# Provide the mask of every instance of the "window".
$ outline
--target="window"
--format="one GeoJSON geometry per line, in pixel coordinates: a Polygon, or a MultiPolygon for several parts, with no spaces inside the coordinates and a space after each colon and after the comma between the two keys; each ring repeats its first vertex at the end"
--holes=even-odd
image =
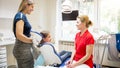
{"type": "MultiPolygon", "coordinates": [[[[82,14],[87,14],[92,22],[93,22],[93,27],[91,28],[90,29],[94,36],[96,36],[95,39],[97,39],[97,38],[105,33],[105,34],[107,33],[108,34],[119,33],[120,31],[120,5],[118,1],[119,0],[87,0],[89,1],[85,0],[71,0],[73,4],[73,9],[78,10],[79,10],[79,15],[82,14]]],[[[76,27],[76,21],[63,21],[61,20],[63,19],[58,19],[60,20],[58,22],[59,28],[56,28],[60,30],[59,31],[58,33],[60,37],[59,38],[59,39],[68,40],[73,40],[75,36],[77,30],[76,27]]],[[[62,16],[61,11],[59,11],[59,15],[60,15],[62,16]]],[[[58,1],[61,1],[59,5],[60,6],[62,5],[60,5],[62,1],[60,0],[58,1]]],[[[62,7],[57,8],[60,10],[61,10],[60,8],[62,7]]],[[[62,18],[63,17],[61,16],[61,17],[62,18]]],[[[60,18],[60,17],[60,16],[59,17],[60,18]]]]}
{"type": "Polygon", "coordinates": [[[110,34],[112,33],[116,33],[120,32],[120,26],[119,28],[120,24],[120,5],[118,1],[119,0],[100,0],[100,28],[101,30],[110,34]]]}
{"type": "MultiPolygon", "coordinates": [[[[76,20],[71,20],[63,21],[62,19],[58,19],[60,20],[58,22],[60,23],[56,23],[60,25],[59,26],[61,27],[57,28],[57,30],[60,29],[59,31],[60,32],[56,34],[59,34],[60,38],[59,36],[60,41],[62,38],[62,40],[66,40],[71,41],[72,40],[73,42],[76,32],[77,32],[76,25],[76,20]]],[[[86,14],[91,18],[89,19],[93,22],[95,22],[94,18],[95,20],[94,15],[95,17],[94,12],[95,12],[94,5],[94,1],[92,0],[85,1],[83,0],[69,0],[72,1],[73,9],[74,10],[79,10],[79,13],[77,14],[86,14]]],[[[59,6],[61,6],[61,3],[64,1],[60,0],[59,0],[59,6]]],[[[59,14],[58,16],[61,17],[59,15],[61,15],[62,15],[61,11],[59,11],[60,13],[59,14]]],[[[58,10],[62,9],[60,7],[56,10],[58,10]]]]}
{"type": "Polygon", "coordinates": [[[61,39],[64,40],[73,41],[74,39],[75,34],[77,30],[76,27],[76,21],[62,21],[62,26],[61,39]]]}

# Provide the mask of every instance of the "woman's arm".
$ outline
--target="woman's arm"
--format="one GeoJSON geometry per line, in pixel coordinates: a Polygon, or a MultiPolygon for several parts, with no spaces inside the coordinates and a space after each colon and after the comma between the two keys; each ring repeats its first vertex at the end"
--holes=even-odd
{"type": "Polygon", "coordinates": [[[75,50],[73,50],[70,60],[73,61],[74,56],[75,54],[75,50]]]}
{"type": "Polygon", "coordinates": [[[72,54],[70,60],[65,64],[67,65],[72,64],[74,56],[76,51],[75,50],[75,45],[74,48],[72,52],[72,54]]]}
{"type": "Polygon", "coordinates": [[[19,20],[16,24],[16,35],[17,39],[23,42],[28,43],[32,43],[32,39],[28,37],[23,34],[24,27],[24,23],[23,20],[19,20]]]}
{"type": "Polygon", "coordinates": [[[93,44],[89,45],[87,45],[86,50],[86,55],[74,64],[72,66],[74,67],[82,64],[88,60],[93,52],[93,44]]]}

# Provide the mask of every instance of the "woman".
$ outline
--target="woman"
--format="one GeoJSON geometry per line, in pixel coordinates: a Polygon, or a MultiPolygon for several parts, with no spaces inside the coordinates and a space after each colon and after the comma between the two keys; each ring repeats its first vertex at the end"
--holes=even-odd
{"type": "Polygon", "coordinates": [[[30,14],[33,10],[34,4],[33,6],[33,1],[31,0],[22,0],[22,1],[19,7],[18,12],[15,16],[14,18],[13,25],[13,31],[16,38],[15,47],[14,45],[13,53],[17,61],[18,67],[19,68],[33,68],[34,62],[33,57],[31,51],[32,43],[32,39],[30,38],[31,34],[30,36],[31,26],[28,20],[27,19],[26,14],[30,14]]]}
{"type": "Polygon", "coordinates": [[[73,52],[71,57],[69,61],[68,61],[66,66],[68,67],[66,68],[93,68],[93,64],[92,57],[93,59],[92,53],[93,51],[94,39],[90,32],[89,33],[88,28],[91,24],[92,26],[92,23],[89,19],[87,15],[80,15],[82,16],[78,16],[77,19],[77,25],[76,25],[78,30],[79,30],[81,31],[77,33],[75,39],[75,48],[74,52],[73,52]]]}

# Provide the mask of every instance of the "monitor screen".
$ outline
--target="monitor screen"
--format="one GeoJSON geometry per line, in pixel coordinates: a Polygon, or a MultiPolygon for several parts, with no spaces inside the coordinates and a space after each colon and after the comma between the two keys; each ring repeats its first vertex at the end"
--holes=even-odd
{"type": "Polygon", "coordinates": [[[76,19],[78,15],[78,10],[73,10],[72,13],[68,14],[62,13],[62,20],[65,21],[76,20],[76,19]]]}

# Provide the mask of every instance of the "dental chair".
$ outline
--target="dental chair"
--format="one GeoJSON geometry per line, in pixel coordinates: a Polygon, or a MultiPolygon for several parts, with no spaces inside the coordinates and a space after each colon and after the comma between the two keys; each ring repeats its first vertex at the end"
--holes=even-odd
{"type": "Polygon", "coordinates": [[[61,64],[64,63],[65,60],[71,56],[71,52],[65,51],[63,51],[59,53],[57,53],[53,45],[54,44],[49,43],[45,43],[40,47],[40,51],[44,58],[45,64],[46,65],[52,66],[55,67],[60,67],[61,64]]]}
{"type": "Polygon", "coordinates": [[[42,46],[40,45],[41,46],[40,49],[41,54],[39,55],[37,61],[36,59],[34,67],[40,66],[38,68],[42,67],[40,68],[45,67],[47,68],[50,67],[48,68],[53,67],[51,68],[56,67],[62,67],[65,63],[65,61],[69,59],[71,55],[71,52],[65,51],[63,51],[58,54],[53,46],[53,44],[48,43],[44,43],[42,46]],[[42,66],[41,64],[42,62],[42,66]]]}
{"type": "MultiPolygon", "coordinates": [[[[35,56],[35,60],[34,67],[37,68],[44,68],[44,67],[48,68],[59,67],[63,65],[66,60],[68,60],[68,58],[70,58],[72,52],[66,51],[62,51],[59,53],[57,53],[52,43],[45,43],[41,45],[41,44],[38,45],[37,43],[36,45],[34,48],[33,53],[37,53],[36,52],[35,48],[39,49],[38,54],[33,54],[34,58],[35,56]],[[40,47],[40,48],[35,47],[38,46],[40,47]]],[[[36,41],[40,41],[41,37],[40,38],[38,37],[42,35],[41,34],[35,31],[32,31],[32,35],[35,37],[33,38],[37,37],[36,41]]]]}

